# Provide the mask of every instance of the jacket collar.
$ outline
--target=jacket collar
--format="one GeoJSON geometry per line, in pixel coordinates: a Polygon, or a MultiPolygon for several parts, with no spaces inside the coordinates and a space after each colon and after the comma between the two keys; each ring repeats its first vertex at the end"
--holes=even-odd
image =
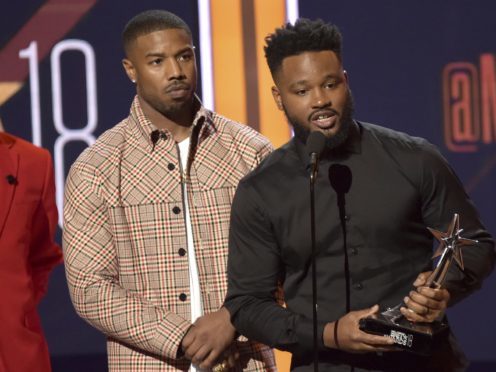
{"type": "MultiPolygon", "coordinates": [[[[144,142],[140,141],[153,152],[154,145],[152,138],[152,133],[158,131],[164,138],[171,139],[172,137],[171,133],[164,129],[159,130],[144,114],[140,104],[139,97],[136,95],[133,101],[130,112],[130,118],[135,125],[136,133],[144,142]]],[[[216,131],[216,128],[213,119],[213,113],[203,106],[199,98],[195,94],[194,99],[194,108],[196,111],[192,125],[192,137],[194,137],[192,142],[199,143],[211,134],[216,131]]]]}

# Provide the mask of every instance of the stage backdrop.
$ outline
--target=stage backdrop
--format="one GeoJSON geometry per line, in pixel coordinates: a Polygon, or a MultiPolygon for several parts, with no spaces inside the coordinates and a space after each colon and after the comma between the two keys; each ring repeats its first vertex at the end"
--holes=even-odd
{"type": "MultiPolygon", "coordinates": [[[[206,106],[252,126],[267,135],[277,147],[289,139],[290,133],[282,115],[275,108],[270,94],[271,80],[263,58],[263,37],[275,27],[297,17],[319,18],[336,23],[344,34],[344,62],[355,99],[357,118],[423,137],[436,144],[455,169],[476,204],[489,230],[496,234],[495,206],[496,164],[496,24],[496,3],[491,0],[471,1],[455,0],[440,2],[421,0],[396,2],[392,0],[361,1],[273,0],[140,0],[24,0],[1,5],[0,17],[0,113],[7,131],[49,149],[54,156],[57,185],[57,203],[61,209],[64,179],[70,166],[81,151],[103,132],[127,116],[134,91],[121,66],[122,53],[120,34],[127,20],[142,10],[156,8],[169,10],[181,16],[191,27],[197,47],[200,76],[198,92],[206,106]]],[[[63,268],[59,267],[52,277],[48,294],[40,309],[53,360],[55,371],[106,371],[104,337],[77,317],[70,303],[63,268]]],[[[494,292],[496,278],[493,274],[480,291],[449,311],[452,327],[473,364],[473,370],[496,370],[495,342],[496,327],[492,317],[496,303],[494,292]]]]}

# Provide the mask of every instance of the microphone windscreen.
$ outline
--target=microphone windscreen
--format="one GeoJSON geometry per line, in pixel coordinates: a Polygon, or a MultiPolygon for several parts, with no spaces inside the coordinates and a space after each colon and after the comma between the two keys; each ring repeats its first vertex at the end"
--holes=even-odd
{"type": "Polygon", "coordinates": [[[306,144],[307,153],[310,154],[314,153],[320,156],[320,155],[323,151],[325,147],[326,142],[326,138],[324,134],[322,132],[318,131],[314,131],[309,134],[306,144]]]}
{"type": "Polygon", "coordinates": [[[328,174],[331,186],[335,190],[337,194],[345,194],[349,192],[352,182],[352,173],[349,167],[345,165],[339,164],[332,164],[329,168],[328,174]]]}

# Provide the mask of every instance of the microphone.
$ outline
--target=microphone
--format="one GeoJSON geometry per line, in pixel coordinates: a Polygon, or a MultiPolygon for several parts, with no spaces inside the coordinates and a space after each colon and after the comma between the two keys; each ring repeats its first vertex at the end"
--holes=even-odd
{"type": "Polygon", "coordinates": [[[151,132],[150,137],[152,144],[152,152],[154,149],[156,144],[160,138],[165,139],[167,135],[162,131],[158,130],[155,130],[151,132]]]}
{"type": "Polygon", "coordinates": [[[306,148],[308,153],[310,157],[311,173],[311,182],[314,182],[317,174],[318,166],[318,161],[320,156],[325,148],[326,138],[322,132],[318,131],[314,131],[309,134],[307,139],[306,148]]]}
{"type": "Polygon", "coordinates": [[[331,186],[335,191],[338,197],[342,197],[349,192],[352,182],[352,174],[350,169],[348,166],[336,163],[331,165],[329,169],[329,179],[331,186]]]}
{"type": "Polygon", "coordinates": [[[14,176],[10,174],[6,176],[6,179],[9,185],[17,185],[17,178],[14,176]]]}
{"type": "Polygon", "coordinates": [[[155,130],[151,132],[150,137],[150,138],[154,147],[156,143],[157,143],[160,137],[160,132],[159,130],[155,130]]]}
{"type": "Polygon", "coordinates": [[[337,204],[343,237],[344,270],[345,274],[346,312],[349,312],[351,308],[351,302],[350,285],[351,279],[350,274],[348,253],[347,244],[347,228],[346,221],[347,217],[345,205],[345,197],[352,185],[352,174],[351,170],[348,166],[336,163],[331,165],[328,172],[328,175],[331,186],[336,193],[337,199],[337,204]]]}

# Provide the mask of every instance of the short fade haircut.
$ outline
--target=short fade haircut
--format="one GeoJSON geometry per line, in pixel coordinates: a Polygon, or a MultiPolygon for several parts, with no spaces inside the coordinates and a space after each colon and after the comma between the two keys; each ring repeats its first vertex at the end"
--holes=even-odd
{"type": "Polygon", "coordinates": [[[310,51],[320,51],[329,50],[334,52],[337,56],[339,61],[342,63],[342,36],[337,26],[325,22],[320,19],[316,20],[311,20],[300,17],[294,24],[288,23],[277,29],[265,38],[266,46],[264,47],[265,55],[269,68],[273,77],[274,75],[281,66],[283,60],[287,57],[296,55],[310,51]]]}
{"type": "Polygon", "coordinates": [[[170,12],[162,10],[148,10],[135,15],[126,25],[122,34],[122,39],[124,50],[127,55],[129,46],[133,42],[139,37],[157,31],[168,29],[184,29],[191,37],[192,33],[188,25],[178,16],[170,12]]]}

